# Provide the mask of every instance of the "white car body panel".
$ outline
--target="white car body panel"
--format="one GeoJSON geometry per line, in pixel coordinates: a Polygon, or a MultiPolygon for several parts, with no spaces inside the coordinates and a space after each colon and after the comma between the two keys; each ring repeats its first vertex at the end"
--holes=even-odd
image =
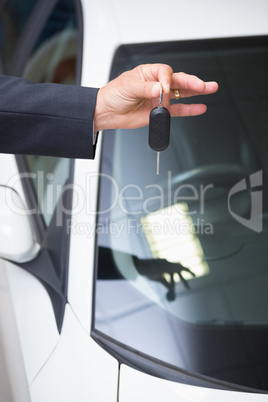
{"type": "MultiPolygon", "coordinates": [[[[31,275],[10,263],[0,260],[0,312],[7,295],[12,302],[14,317],[17,329],[18,371],[13,371],[14,365],[10,365],[14,378],[11,386],[14,390],[18,384],[17,379],[22,382],[14,399],[25,396],[25,402],[29,397],[33,402],[52,401],[63,402],[84,401],[104,402],[117,401],[118,362],[91,339],[90,332],[92,319],[94,274],[93,272],[95,241],[94,237],[84,233],[82,229],[86,225],[93,229],[96,221],[98,182],[96,178],[99,170],[101,147],[101,134],[100,132],[96,156],[93,161],[79,160],[75,161],[74,188],[74,200],[75,210],[70,222],[71,239],[69,267],[68,298],[61,335],[57,330],[50,298],[41,283],[31,275]]],[[[82,0],[84,27],[82,85],[100,87],[108,81],[114,54],[121,44],[243,36],[268,35],[268,0],[259,0],[252,2],[243,0],[219,2],[204,0],[185,1],[173,0],[162,1],[136,0],[130,7],[130,3],[124,0],[100,0],[96,1],[82,0]]],[[[256,402],[268,401],[268,395],[233,392],[190,386],[156,378],[123,365],[120,369],[119,402],[176,401],[213,401],[256,402]]],[[[14,155],[0,155],[1,163],[6,168],[0,170],[0,184],[8,185],[12,184],[24,202],[25,197],[21,184],[17,178],[18,170],[14,155]]],[[[5,338],[8,343],[7,351],[12,351],[12,339],[5,338]]]]}
{"type": "Polygon", "coordinates": [[[86,161],[82,160],[76,161],[74,178],[75,186],[80,194],[79,203],[76,208],[68,229],[72,233],[71,237],[69,267],[68,298],[70,304],[81,324],[89,334],[91,325],[92,304],[93,300],[88,296],[92,294],[93,284],[93,273],[91,268],[94,263],[94,255],[95,239],[93,235],[89,236],[88,233],[83,233],[84,228],[94,228],[95,222],[95,213],[87,213],[87,211],[96,211],[96,195],[98,184],[96,179],[98,171],[98,162],[99,158],[98,155],[94,161],[86,161]]]}
{"type": "Polygon", "coordinates": [[[139,401],[143,402],[147,401],[160,402],[166,401],[171,402],[195,402],[199,401],[214,402],[224,402],[228,401],[243,402],[263,402],[267,401],[267,395],[243,393],[241,392],[223,391],[207,388],[176,383],[147,375],[124,365],[122,365],[120,369],[120,393],[119,402],[134,402],[139,401]]]}
{"type": "Polygon", "coordinates": [[[56,401],[61,402],[71,402],[76,401],[83,402],[92,401],[96,402],[109,401],[116,401],[117,391],[118,363],[90,338],[88,334],[79,324],[79,323],[68,305],[66,309],[63,328],[60,341],[55,351],[43,369],[32,384],[30,389],[32,400],[38,402],[56,401]]]}
{"type": "Polygon", "coordinates": [[[18,402],[23,399],[26,402],[30,401],[29,387],[26,374],[24,358],[21,348],[21,342],[14,310],[14,301],[10,289],[6,262],[0,258],[0,336],[1,334],[0,343],[0,401],[6,402],[11,401],[18,402]]]}
{"type": "Polygon", "coordinates": [[[0,235],[2,240],[0,246],[0,253],[2,257],[7,259],[12,258],[13,261],[21,263],[33,260],[38,254],[40,249],[40,245],[36,243],[27,208],[16,191],[12,188],[5,186],[0,186],[0,214],[1,218],[0,235]]]}
{"type": "Polygon", "coordinates": [[[267,21],[268,5],[265,0],[260,0],[256,2],[238,0],[234,1],[221,2],[217,2],[210,0],[194,0],[188,3],[181,0],[170,0],[161,3],[150,1],[137,0],[130,9],[128,2],[112,0],[112,4],[118,27],[121,43],[136,43],[211,38],[240,36],[261,35],[267,33],[267,21]]]}
{"type": "Polygon", "coordinates": [[[15,156],[10,154],[0,154],[1,156],[1,164],[4,168],[0,168],[0,185],[7,186],[13,188],[19,195],[23,203],[26,205],[26,201],[24,192],[21,183],[18,168],[16,161],[15,156]]]}
{"type": "MultiPolygon", "coordinates": [[[[12,300],[13,310],[13,314],[16,320],[16,324],[21,346],[21,350],[24,357],[24,362],[28,385],[32,382],[39,371],[44,364],[49,358],[56,346],[60,338],[55,321],[54,314],[49,296],[43,285],[35,278],[24,270],[8,262],[2,262],[0,267],[1,279],[0,285],[2,292],[2,297],[8,297],[12,300]]],[[[1,313],[1,319],[4,319],[5,315],[1,313]]],[[[1,307],[3,302],[1,298],[1,307]]]]}

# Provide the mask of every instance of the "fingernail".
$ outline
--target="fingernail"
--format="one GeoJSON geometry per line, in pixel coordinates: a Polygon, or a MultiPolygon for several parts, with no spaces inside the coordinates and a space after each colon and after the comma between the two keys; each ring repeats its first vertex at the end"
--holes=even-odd
{"type": "Polygon", "coordinates": [[[152,89],[152,97],[155,98],[159,96],[160,92],[160,88],[161,84],[159,82],[155,84],[152,89]]]}
{"type": "Polygon", "coordinates": [[[170,84],[168,83],[163,85],[163,89],[165,94],[169,94],[170,90],[170,84]]]}

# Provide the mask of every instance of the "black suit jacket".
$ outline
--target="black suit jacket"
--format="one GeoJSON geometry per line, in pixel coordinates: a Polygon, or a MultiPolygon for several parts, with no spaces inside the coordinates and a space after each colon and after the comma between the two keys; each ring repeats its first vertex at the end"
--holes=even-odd
{"type": "Polygon", "coordinates": [[[95,150],[93,143],[93,120],[98,89],[70,85],[50,84],[38,84],[20,78],[0,75],[0,153],[29,154],[75,158],[94,158],[95,150]]]}

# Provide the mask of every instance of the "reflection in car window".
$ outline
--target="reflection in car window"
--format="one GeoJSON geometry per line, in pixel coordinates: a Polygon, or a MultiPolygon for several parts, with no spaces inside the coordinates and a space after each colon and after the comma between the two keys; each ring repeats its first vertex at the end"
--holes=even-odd
{"type": "MultiPolygon", "coordinates": [[[[78,29],[75,1],[63,0],[46,2],[35,0],[27,1],[9,0],[4,2],[0,26],[0,35],[1,57],[4,73],[9,74],[15,72],[25,78],[37,82],[49,82],[65,84],[75,84],[77,75],[78,29]],[[28,56],[24,63],[24,55],[28,56]],[[21,72],[17,69],[21,64],[21,72]],[[39,18],[38,24],[34,18],[39,18]],[[34,23],[36,28],[32,29],[34,23]]],[[[59,198],[60,192],[64,187],[69,175],[70,160],[62,158],[54,158],[39,156],[25,156],[29,171],[32,173],[33,183],[38,198],[39,208],[43,215],[45,223],[49,225],[54,209],[59,198]]]]}
{"type": "Polygon", "coordinates": [[[32,10],[36,2],[36,0],[29,1],[25,2],[14,0],[10,0],[1,3],[2,7],[0,10],[1,14],[0,27],[0,35],[1,57],[2,64],[4,73],[7,73],[10,67],[11,61],[17,45],[19,39],[21,35],[25,25],[25,23],[29,17],[32,10]]]}
{"type": "Polygon", "coordinates": [[[202,101],[208,105],[208,112],[202,116],[191,118],[173,118],[171,125],[171,142],[169,148],[161,153],[160,175],[155,174],[156,155],[148,146],[148,127],[135,130],[117,130],[104,134],[99,200],[96,298],[94,328],[114,340],[145,354],[186,371],[243,386],[267,391],[268,352],[265,346],[268,335],[268,318],[267,223],[266,218],[268,161],[267,157],[268,87],[268,38],[247,38],[245,42],[241,39],[148,45],[124,46],[118,51],[114,64],[113,76],[142,63],[161,62],[171,65],[174,71],[185,71],[199,76],[205,80],[217,80],[221,86],[219,92],[202,101]]]}
{"type": "Polygon", "coordinates": [[[65,187],[69,174],[70,164],[70,160],[65,158],[46,157],[30,155],[25,157],[27,162],[28,169],[31,175],[38,201],[38,208],[44,219],[46,225],[49,225],[53,215],[56,206],[62,192],[67,187],[65,187]]]}

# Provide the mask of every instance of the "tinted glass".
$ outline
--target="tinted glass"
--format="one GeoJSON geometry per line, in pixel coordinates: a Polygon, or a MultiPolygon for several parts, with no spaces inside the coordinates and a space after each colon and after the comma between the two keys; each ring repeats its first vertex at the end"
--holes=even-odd
{"type": "Polygon", "coordinates": [[[195,74],[206,80],[217,80],[220,86],[218,93],[195,101],[202,101],[208,105],[207,114],[197,117],[172,118],[171,127],[171,144],[160,156],[160,174],[156,176],[156,154],[148,147],[148,127],[135,130],[118,130],[105,133],[101,167],[97,249],[97,268],[95,328],[109,337],[138,351],[181,369],[236,384],[267,391],[268,350],[266,346],[268,337],[268,309],[267,230],[266,207],[267,203],[268,85],[268,38],[206,41],[122,47],[117,53],[114,65],[113,75],[142,63],[160,62],[170,64],[174,70],[195,74]]]}

